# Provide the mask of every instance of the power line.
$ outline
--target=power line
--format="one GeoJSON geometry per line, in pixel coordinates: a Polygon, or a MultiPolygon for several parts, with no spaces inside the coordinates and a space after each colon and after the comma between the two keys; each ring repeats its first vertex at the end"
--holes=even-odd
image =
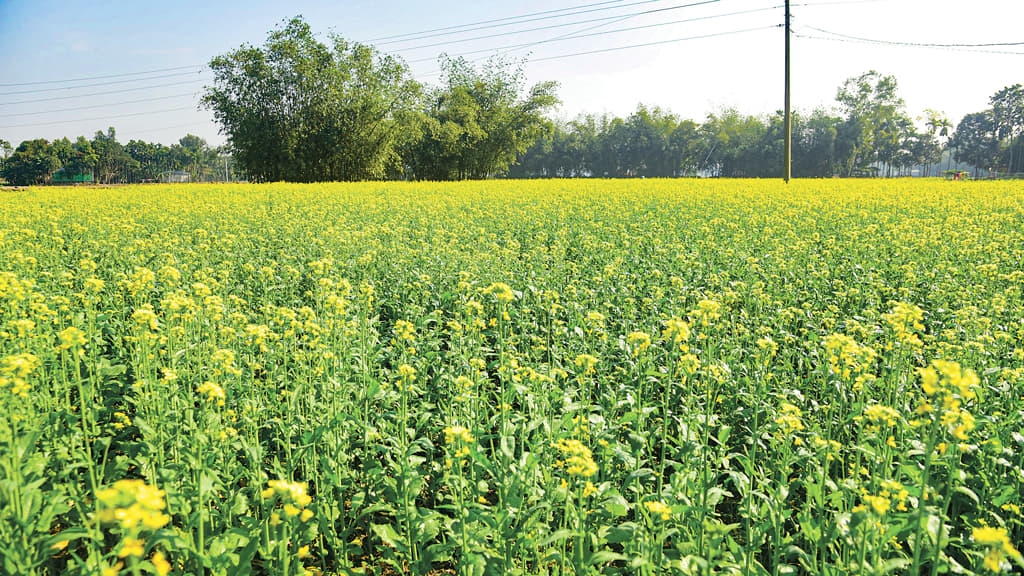
{"type": "MultiPolygon", "coordinates": [[[[489,48],[459,53],[454,56],[462,56],[487,52],[494,50],[511,50],[560,41],[578,39],[651,28],[699,21],[766,11],[775,10],[782,7],[781,5],[766,8],[762,8],[698,17],[616,29],[587,34],[583,34],[581,30],[572,34],[549,39],[497,48],[489,48]]],[[[433,60],[433,58],[422,58],[409,61],[409,63],[415,63],[433,60]]]]}
{"type": "Polygon", "coordinates": [[[791,4],[791,7],[813,7],[820,6],[839,5],[860,4],[884,2],[889,0],[834,0],[836,1],[815,2],[811,3],[791,4]]]}
{"type": "Polygon", "coordinates": [[[108,107],[157,101],[188,96],[194,96],[196,92],[188,92],[177,94],[150,98],[93,105],[51,110],[19,113],[0,114],[0,118],[14,117],[19,116],[32,116],[81,110],[103,108],[108,107]]]}
{"type": "MultiPolygon", "coordinates": [[[[552,38],[516,46],[511,46],[503,48],[496,52],[495,56],[503,56],[511,52],[545,43],[582,37],[583,33],[610,25],[619,23],[634,18],[636,15],[628,15],[606,22],[595,24],[591,26],[556,36],[552,38]]],[[[481,51],[491,51],[489,49],[481,51]]]]}
{"type": "Polygon", "coordinates": [[[566,23],[538,27],[515,31],[498,33],[433,43],[400,49],[402,51],[407,51],[479,40],[483,40],[505,36],[522,34],[544,30],[567,27],[598,22],[629,18],[637,16],[686,8],[720,2],[722,0],[704,0],[698,2],[637,12],[629,14],[603,17],[566,23]]]}
{"type": "MultiPolygon", "coordinates": [[[[775,25],[758,27],[701,35],[677,38],[660,41],[636,44],[579,52],[532,59],[530,62],[538,62],[594,54],[612,52],[623,50],[682,42],[686,41],[718,37],[771,29],[779,28],[783,25],[775,25]]],[[[431,72],[419,75],[422,76],[431,76],[440,73],[442,70],[436,70],[431,72]]]]}
{"type": "Polygon", "coordinates": [[[122,118],[152,115],[170,112],[176,112],[188,110],[195,110],[195,108],[189,106],[184,107],[156,110],[145,112],[124,114],[113,116],[109,116],[45,122],[0,126],[0,129],[31,127],[51,125],[69,124],[104,120],[117,120],[122,118]]]}
{"type": "Polygon", "coordinates": [[[195,81],[175,82],[145,86],[84,94],[43,98],[6,102],[0,102],[0,106],[16,105],[21,104],[64,100],[85,98],[94,96],[116,94],[146,90],[157,88],[176,86],[183,86],[205,82],[207,80],[193,80],[195,81]]]}
{"type": "Polygon", "coordinates": [[[203,122],[194,122],[161,127],[157,128],[148,128],[143,132],[146,133],[159,132],[173,129],[177,129],[185,127],[210,124],[204,120],[203,122]]]}
{"type": "Polygon", "coordinates": [[[48,84],[77,82],[84,81],[142,75],[188,69],[194,69],[199,65],[190,65],[186,66],[182,66],[135,72],[96,76],[74,78],[72,79],[63,79],[15,83],[0,83],[0,87],[13,87],[48,84]]]}
{"type": "Polygon", "coordinates": [[[917,45],[908,43],[886,42],[837,37],[827,37],[804,34],[798,32],[794,32],[795,37],[813,40],[840,42],[857,44],[880,45],[916,48],[937,49],[960,52],[966,52],[1007,55],[1024,55],[1024,52],[1005,51],[941,46],[931,46],[917,45]]]}
{"type": "Polygon", "coordinates": [[[977,43],[975,44],[951,43],[916,43],[912,42],[871,39],[833,32],[812,26],[806,26],[806,28],[819,32],[835,36],[863,42],[903,46],[918,47],[959,48],[974,48],[1008,46],[1023,46],[1024,42],[977,43]]]}
{"type": "Polygon", "coordinates": [[[383,42],[378,42],[376,46],[443,36],[446,36],[479,30],[501,27],[565,17],[633,6],[661,2],[665,0],[640,0],[617,6],[587,9],[554,16],[545,16],[534,18],[524,19],[517,22],[512,22],[493,24],[468,28],[456,31],[427,34],[401,40],[395,40],[383,42]]]}
{"type": "Polygon", "coordinates": [[[474,26],[523,18],[573,10],[576,9],[619,3],[624,0],[612,0],[595,3],[571,7],[538,12],[517,16],[505,17],[496,19],[480,21],[465,24],[439,28],[418,32],[408,33],[377,38],[369,40],[366,43],[378,42],[384,40],[389,40],[406,37],[445,31],[474,26]]]}
{"type": "Polygon", "coordinates": [[[155,76],[144,78],[97,83],[74,86],[51,88],[29,90],[0,93],[0,96],[5,96],[36,93],[51,92],[69,90],[76,90],[81,88],[103,86],[136,82],[191,75],[198,73],[202,74],[203,70],[199,69],[194,72],[186,72],[155,76]]]}
{"type": "Polygon", "coordinates": [[[531,62],[545,61],[591,54],[603,53],[636,48],[654,46],[693,40],[711,38],[777,28],[782,27],[780,25],[765,26],[703,35],[672,39],[668,40],[601,49],[553,56],[534,59],[531,62]]]}

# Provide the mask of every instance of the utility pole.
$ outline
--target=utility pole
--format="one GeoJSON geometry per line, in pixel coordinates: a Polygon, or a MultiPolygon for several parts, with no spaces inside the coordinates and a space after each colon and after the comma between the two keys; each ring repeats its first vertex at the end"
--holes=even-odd
{"type": "Polygon", "coordinates": [[[785,85],[784,92],[784,158],[783,175],[784,181],[788,184],[791,178],[792,152],[792,127],[791,104],[790,71],[790,38],[791,34],[790,15],[790,0],[785,0],[785,77],[784,81],[785,85]]]}

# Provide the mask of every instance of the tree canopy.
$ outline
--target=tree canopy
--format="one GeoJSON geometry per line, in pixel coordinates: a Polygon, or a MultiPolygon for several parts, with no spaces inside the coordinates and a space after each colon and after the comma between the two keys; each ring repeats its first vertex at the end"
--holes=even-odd
{"type": "Polygon", "coordinates": [[[291,181],[356,180],[382,179],[401,162],[397,152],[407,131],[402,130],[416,103],[421,89],[404,63],[394,57],[381,54],[369,46],[349,42],[333,34],[327,44],[320,42],[301,18],[295,18],[269,34],[263,47],[244,46],[210,60],[215,82],[206,88],[202,103],[213,112],[237,159],[251,178],[261,181],[287,180],[291,181]]]}
{"type": "Polygon", "coordinates": [[[485,177],[504,174],[540,135],[547,122],[543,113],[558,103],[555,82],[542,82],[535,85],[523,97],[524,79],[522,71],[501,60],[492,60],[479,70],[461,58],[453,59],[443,58],[442,63],[443,85],[429,91],[426,98],[419,139],[409,147],[408,162],[415,178],[435,180],[450,180],[485,177]]]}

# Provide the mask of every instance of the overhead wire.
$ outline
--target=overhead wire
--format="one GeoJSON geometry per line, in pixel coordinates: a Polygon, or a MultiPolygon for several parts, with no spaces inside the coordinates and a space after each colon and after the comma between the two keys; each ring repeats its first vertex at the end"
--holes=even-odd
{"type": "Polygon", "coordinates": [[[73,86],[6,92],[0,92],[0,96],[6,96],[35,93],[56,92],[70,90],[76,90],[81,88],[105,86],[116,84],[123,84],[135,82],[185,76],[203,73],[203,69],[198,69],[194,71],[154,76],[143,78],[96,83],[73,86]]]}
{"type": "Polygon", "coordinates": [[[51,125],[72,124],[86,122],[113,120],[117,120],[122,118],[144,116],[172,112],[177,112],[187,110],[196,110],[191,106],[185,107],[173,108],[143,112],[88,118],[54,121],[29,123],[27,124],[5,125],[0,125],[0,129],[31,127],[51,125]]]}
{"type": "MultiPolygon", "coordinates": [[[[772,6],[774,7],[761,8],[690,18],[629,27],[593,33],[584,33],[585,31],[578,31],[569,35],[526,43],[506,46],[499,48],[487,48],[459,53],[452,56],[463,56],[499,50],[511,50],[568,40],[572,40],[638,30],[713,19],[754,13],[778,9],[783,6],[772,6]]],[[[431,60],[435,58],[422,58],[408,61],[411,63],[416,63],[431,60]]]]}
{"type": "Polygon", "coordinates": [[[925,43],[872,39],[834,32],[811,26],[804,26],[807,28],[822,33],[857,41],[900,46],[917,47],[960,48],[978,48],[1008,46],[1024,46],[1024,41],[1020,42],[969,43],[925,43]]]}
{"type": "Polygon", "coordinates": [[[130,88],[126,88],[115,90],[72,95],[41,98],[8,102],[0,102],[0,106],[4,106],[44,102],[48,102],[72,99],[81,99],[95,96],[126,93],[165,87],[182,86],[206,82],[206,80],[191,80],[193,81],[175,82],[130,88]]]}
{"type": "MultiPolygon", "coordinates": [[[[537,62],[554,60],[592,54],[605,53],[631,49],[675,43],[686,41],[719,37],[764,30],[781,28],[782,24],[774,24],[772,25],[764,26],[693,36],[676,38],[659,41],[635,44],[570,53],[538,58],[532,58],[529,62],[537,62]]],[[[437,70],[422,74],[419,76],[432,76],[441,72],[441,70],[437,70]]]]}
{"type": "Polygon", "coordinates": [[[564,8],[531,13],[522,15],[480,21],[416,32],[380,37],[365,42],[369,43],[421,35],[436,32],[446,31],[455,29],[511,20],[560,12],[570,11],[575,9],[612,4],[620,3],[625,0],[606,0],[606,1],[564,8]]]}
{"type": "Polygon", "coordinates": [[[646,4],[649,4],[666,1],[664,0],[640,0],[612,7],[595,8],[584,10],[579,10],[555,16],[546,16],[534,18],[524,19],[517,22],[508,22],[467,28],[463,30],[426,34],[401,40],[396,40],[381,42],[376,42],[376,46],[384,45],[436,37],[447,36],[479,30],[509,26],[531,22],[541,21],[577,15],[646,4]]]}
{"type": "Polygon", "coordinates": [[[92,105],[42,111],[1,114],[0,118],[41,115],[100,108],[150,102],[197,95],[195,91],[191,92],[141,99],[92,105]]]}
{"type": "Polygon", "coordinates": [[[1006,55],[1024,55],[1024,52],[1011,51],[1005,50],[992,50],[980,48],[974,48],[955,46],[932,45],[885,41],[879,41],[867,39],[861,39],[833,36],[835,37],[818,36],[810,34],[806,34],[798,31],[793,32],[794,37],[812,40],[838,42],[867,45],[873,45],[890,46],[910,48],[937,49],[958,52],[965,52],[991,54],[1006,55]]]}
{"type": "Polygon", "coordinates": [[[672,43],[732,35],[764,30],[781,28],[782,25],[777,24],[775,25],[765,26],[694,36],[623,46],[579,52],[532,59],[532,62],[546,61],[564,58],[623,50],[637,48],[668,44],[672,43]]]}
{"type": "Polygon", "coordinates": [[[0,87],[14,87],[46,84],[67,83],[132,76],[143,75],[180,70],[196,68],[201,65],[189,65],[182,66],[125,73],[74,78],[24,82],[18,83],[0,83],[0,87]]]}
{"type": "Polygon", "coordinates": [[[720,2],[722,0],[703,0],[698,2],[631,13],[551,25],[500,33],[477,36],[473,37],[434,43],[398,49],[398,51],[408,51],[480,40],[484,40],[506,36],[523,34],[540,31],[605,21],[621,20],[638,16],[693,7],[720,2]]]}

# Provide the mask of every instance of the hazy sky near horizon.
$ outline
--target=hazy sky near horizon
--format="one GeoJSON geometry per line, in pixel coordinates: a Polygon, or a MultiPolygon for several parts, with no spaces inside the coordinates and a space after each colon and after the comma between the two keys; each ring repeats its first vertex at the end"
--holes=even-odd
{"type": "MultiPolygon", "coordinates": [[[[24,139],[88,136],[114,125],[120,141],[139,139],[170,144],[190,132],[217,146],[225,141],[208,111],[197,109],[202,88],[213,81],[206,62],[243,44],[262,45],[268,31],[293,16],[302,15],[324,40],[329,31],[403,57],[419,80],[437,84],[439,53],[483,59],[498,53],[525,58],[526,81],[558,80],[562,104],[556,115],[568,118],[583,112],[629,114],[640,103],[664,108],[697,121],[726,106],[760,116],[783,108],[783,0],[524,0],[519,2],[394,0],[389,2],[308,0],[181,0],[171,3],[118,0],[0,0],[0,137],[16,146],[24,139]],[[471,24],[454,30],[428,31],[471,24]]],[[[965,114],[988,108],[988,98],[1000,88],[1024,81],[1024,0],[792,0],[793,25],[792,56],[793,107],[802,111],[833,106],[837,87],[847,78],[872,70],[895,76],[909,112],[917,117],[928,107],[945,113],[954,124],[965,114]],[[919,44],[968,45],[959,47],[923,46],[919,44]]]]}

